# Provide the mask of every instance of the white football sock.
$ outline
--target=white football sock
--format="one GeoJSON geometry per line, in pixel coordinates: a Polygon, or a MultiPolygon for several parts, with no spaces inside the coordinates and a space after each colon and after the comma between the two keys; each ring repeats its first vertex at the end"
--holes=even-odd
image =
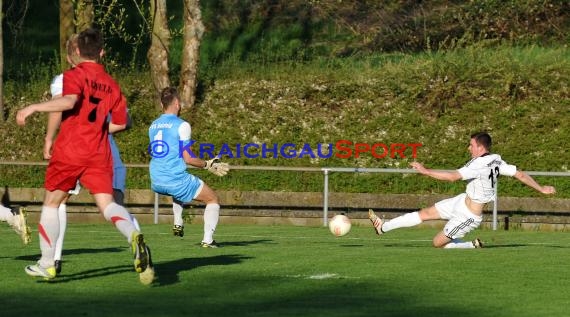
{"type": "Polygon", "coordinates": [[[184,223],[182,215],[183,211],[183,205],[173,201],[172,209],[174,217],[174,225],[178,225],[182,226],[184,223]]]}
{"type": "Polygon", "coordinates": [[[60,260],[62,259],[62,255],[63,245],[66,228],[67,221],[66,212],[66,204],[62,203],[59,207],[58,209],[59,227],[59,235],[56,242],[54,260],[60,260]]]}
{"type": "Polygon", "coordinates": [[[38,227],[41,253],[41,257],[38,263],[42,267],[46,268],[54,266],[55,245],[59,234],[59,224],[58,209],[52,207],[42,206],[40,221],[38,227]]]}
{"type": "Polygon", "coordinates": [[[473,244],[473,242],[469,241],[466,242],[462,240],[458,239],[453,239],[453,240],[444,246],[444,248],[455,249],[453,248],[462,249],[474,249],[475,247],[473,244]]]}
{"type": "Polygon", "coordinates": [[[0,205],[0,221],[4,221],[9,223],[10,225],[13,218],[13,215],[11,209],[6,207],[2,205],[0,205]]]}
{"type": "Polygon", "coordinates": [[[112,201],[104,210],[103,214],[106,220],[113,222],[115,226],[127,239],[130,244],[131,238],[133,232],[137,231],[132,219],[133,219],[129,212],[123,207],[112,201]]]}
{"type": "Polygon", "coordinates": [[[396,229],[406,227],[410,227],[418,225],[423,222],[422,221],[419,215],[419,212],[411,212],[387,221],[383,224],[381,228],[383,232],[387,232],[396,229]]]}
{"type": "Polygon", "coordinates": [[[141,232],[140,225],[138,222],[138,221],[134,215],[132,214],[130,214],[131,218],[131,220],[133,223],[135,227],[138,232],[141,232]]]}
{"type": "Polygon", "coordinates": [[[207,204],[205,208],[204,217],[204,236],[202,242],[209,244],[213,242],[213,235],[216,229],[219,220],[219,216],[220,204],[207,204]]]}

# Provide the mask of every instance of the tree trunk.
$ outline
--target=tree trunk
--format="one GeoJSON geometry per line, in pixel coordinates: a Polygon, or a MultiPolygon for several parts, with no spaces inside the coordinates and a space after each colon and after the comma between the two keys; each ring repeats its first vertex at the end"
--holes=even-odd
{"type": "Polygon", "coordinates": [[[197,77],[197,72],[199,64],[199,49],[204,30],[204,26],[202,22],[201,12],[199,0],[184,0],[184,34],[181,66],[180,87],[180,97],[182,106],[190,108],[194,105],[196,99],[197,77]]]}
{"type": "Polygon", "coordinates": [[[93,0],[77,0],[76,14],[77,18],[76,29],[78,33],[92,26],[94,19],[94,11],[93,0]]]}
{"type": "Polygon", "coordinates": [[[73,4],[72,0],[59,0],[60,8],[60,15],[59,19],[60,23],[60,62],[62,71],[68,69],[69,67],[66,57],[66,42],[75,31],[74,24],[74,11],[73,4]]]}
{"type": "Polygon", "coordinates": [[[3,6],[3,2],[4,1],[0,0],[0,122],[4,122],[5,120],[4,104],[3,97],[3,68],[4,64],[3,53],[3,32],[2,25],[3,9],[2,11],[3,6]]]}
{"type": "Polygon", "coordinates": [[[170,86],[170,82],[168,74],[169,68],[168,62],[170,41],[171,35],[167,23],[167,15],[166,0],[150,0],[151,8],[151,20],[152,24],[151,45],[148,51],[147,56],[149,62],[153,84],[157,92],[156,96],[158,97],[162,89],[170,86]]]}

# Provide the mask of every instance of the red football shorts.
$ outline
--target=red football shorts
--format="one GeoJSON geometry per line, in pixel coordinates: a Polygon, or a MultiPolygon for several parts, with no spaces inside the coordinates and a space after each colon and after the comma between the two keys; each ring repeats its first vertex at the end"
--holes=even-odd
{"type": "Polygon", "coordinates": [[[66,164],[59,162],[50,162],[46,171],[46,175],[44,187],[49,191],[59,190],[67,192],[75,187],[78,179],[83,187],[88,188],[91,194],[105,193],[112,194],[113,192],[112,184],[113,172],[112,166],[108,167],[93,167],[77,166],[66,164]]]}

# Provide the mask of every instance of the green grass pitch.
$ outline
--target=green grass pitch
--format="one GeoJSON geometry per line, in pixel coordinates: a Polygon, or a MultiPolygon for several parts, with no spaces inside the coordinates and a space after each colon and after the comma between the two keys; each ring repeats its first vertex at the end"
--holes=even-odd
{"type": "Polygon", "coordinates": [[[120,234],[109,224],[97,225],[69,224],[66,238],[63,271],[55,280],[48,282],[27,276],[23,268],[39,259],[39,250],[36,231],[30,246],[24,246],[5,223],[0,227],[1,316],[209,316],[459,316],[463,317],[502,316],[568,316],[570,304],[570,234],[563,232],[499,231],[479,230],[467,238],[481,237],[486,243],[486,248],[474,250],[439,250],[431,247],[431,239],[438,229],[402,229],[377,237],[370,227],[354,226],[348,236],[336,238],[325,227],[313,227],[244,225],[225,225],[221,222],[215,237],[222,247],[218,249],[203,249],[198,246],[201,238],[202,225],[186,225],[186,236],[182,238],[172,236],[169,225],[144,225],[143,229],[152,252],[158,277],[152,286],[141,285],[132,266],[130,249],[120,234]]]}

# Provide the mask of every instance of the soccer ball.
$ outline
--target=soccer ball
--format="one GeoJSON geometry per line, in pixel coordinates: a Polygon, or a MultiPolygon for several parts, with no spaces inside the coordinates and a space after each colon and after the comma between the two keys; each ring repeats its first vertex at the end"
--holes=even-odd
{"type": "Polygon", "coordinates": [[[341,214],[334,216],[329,222],[329,228],[332,234],[338,237],[348,234],[351,228],[351,222],[350,220],[347,216],[341,214]]]}

